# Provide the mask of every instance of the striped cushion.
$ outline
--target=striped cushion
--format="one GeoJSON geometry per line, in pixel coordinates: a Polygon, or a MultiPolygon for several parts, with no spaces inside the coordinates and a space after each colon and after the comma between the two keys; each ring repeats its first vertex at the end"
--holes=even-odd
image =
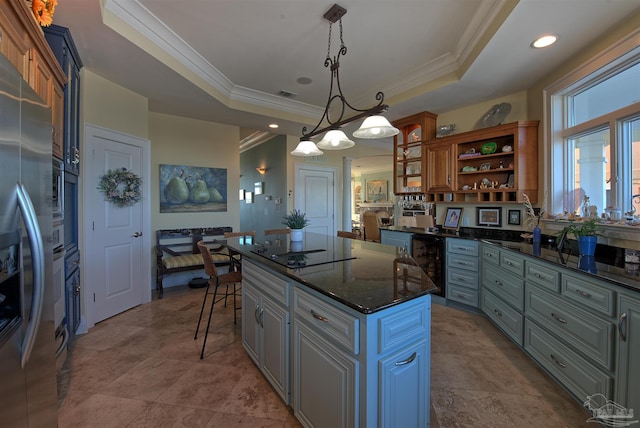
{"type": "MultiPolygon", "coordinates": [[[[177,256],[169,257],[163,257],[163,266],[167,269],[179,268],[183,267],[196,266],[203,266],[203,262],[201,254],[190,254],[188,255],[177,256]]],[[[229,256],[222,254],[213,254],[212,256],[214,263],[223,263],[229,261],[229,256]]]]}

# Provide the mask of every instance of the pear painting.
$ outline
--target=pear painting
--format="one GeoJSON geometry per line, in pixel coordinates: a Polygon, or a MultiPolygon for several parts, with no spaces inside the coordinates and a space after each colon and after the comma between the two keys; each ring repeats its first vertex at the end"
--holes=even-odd
{"type": "Polygon", "coordinates": [[[227,170],[222,168],[215,168],[195,166],[167,165],[161,163],[160,168],[160,213],[199,212],[227,212],[227,170]]]}

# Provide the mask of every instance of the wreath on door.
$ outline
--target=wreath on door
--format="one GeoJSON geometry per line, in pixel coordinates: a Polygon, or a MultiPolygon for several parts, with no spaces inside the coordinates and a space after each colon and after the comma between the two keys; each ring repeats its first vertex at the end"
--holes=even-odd
{"type": "Polygon", "coordinates": [[[105,200],[113,203],[119,207],[125,207],[134,205],[141,200],[141,190],[142,180],[139,176],[123,167],[119,169],[109,170],[100,178],[100,182],[98,188],[105,196],[105,200]]]}

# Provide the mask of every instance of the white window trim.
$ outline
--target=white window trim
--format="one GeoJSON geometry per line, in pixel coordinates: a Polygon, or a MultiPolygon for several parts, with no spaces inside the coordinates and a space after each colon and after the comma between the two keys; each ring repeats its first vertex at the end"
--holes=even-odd
{"type": "MultiPolygon", "coordinates": [[[[548,211],[551,213],[560,211],[563,201],[563,189],[568,187],[563,171],[568,160],[562,144],[557,143],[563,141],[565,130],[568,126],[566,110],[567,106],[563,102],[563,97],[559,96],[575,91],[579,86],[584,78],[599,70],[605,71],[625,67],[637,53],[640,48],[640,27],[594,56],[583,64],[560,78],[543,90],[543,114],[545,119],[543,123],[543,188],[548,190],[547,197],[548,211]],[[551,185],[559,182],[563,184],[561,188],[551,185]]],[[[620,230],[631,228],[635,232],[640,231],[640,228],[632,226],[608,226],[603,226],[605,241],[623,239],[640,242],[640,234],[634,233],[630,235],[620,230]]],[[[572,128],[573,131],[602,122],[602,117],[595,121],[590,121],[572,128]]],[[[560,230],[560,223],[550,220],[545,222],[545,226],[552,230],[560,230]]],[[[620,132],[615,122],[610,128],[612,133],[620,132]]],[[[637,111],[637,104],[623,108],[637,111]]],[[[612,161],[617,162],[617,154],[611,153],[612,161]]],[[[615,115],[619,120],[621,116],[619,110],[615,115]]],[[[616,199],[621,196],[615,195],[616,199]]]]}

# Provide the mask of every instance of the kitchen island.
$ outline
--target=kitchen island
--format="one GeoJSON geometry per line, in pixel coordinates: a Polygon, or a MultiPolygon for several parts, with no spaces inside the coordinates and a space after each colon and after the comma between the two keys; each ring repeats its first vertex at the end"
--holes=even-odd
{"type": "Polygon", "coordinates": [[[431,293],[436,288],[410,256],[396,247],[345,238],[307,233],[301,243],[291,242],[288,235],[227,238],[224,244],[242,255],[243,285],[242,331],[244,348],[284,401],[292,406],[296,416],[304,426],[330,427],[429,426],[431,293]]]}

